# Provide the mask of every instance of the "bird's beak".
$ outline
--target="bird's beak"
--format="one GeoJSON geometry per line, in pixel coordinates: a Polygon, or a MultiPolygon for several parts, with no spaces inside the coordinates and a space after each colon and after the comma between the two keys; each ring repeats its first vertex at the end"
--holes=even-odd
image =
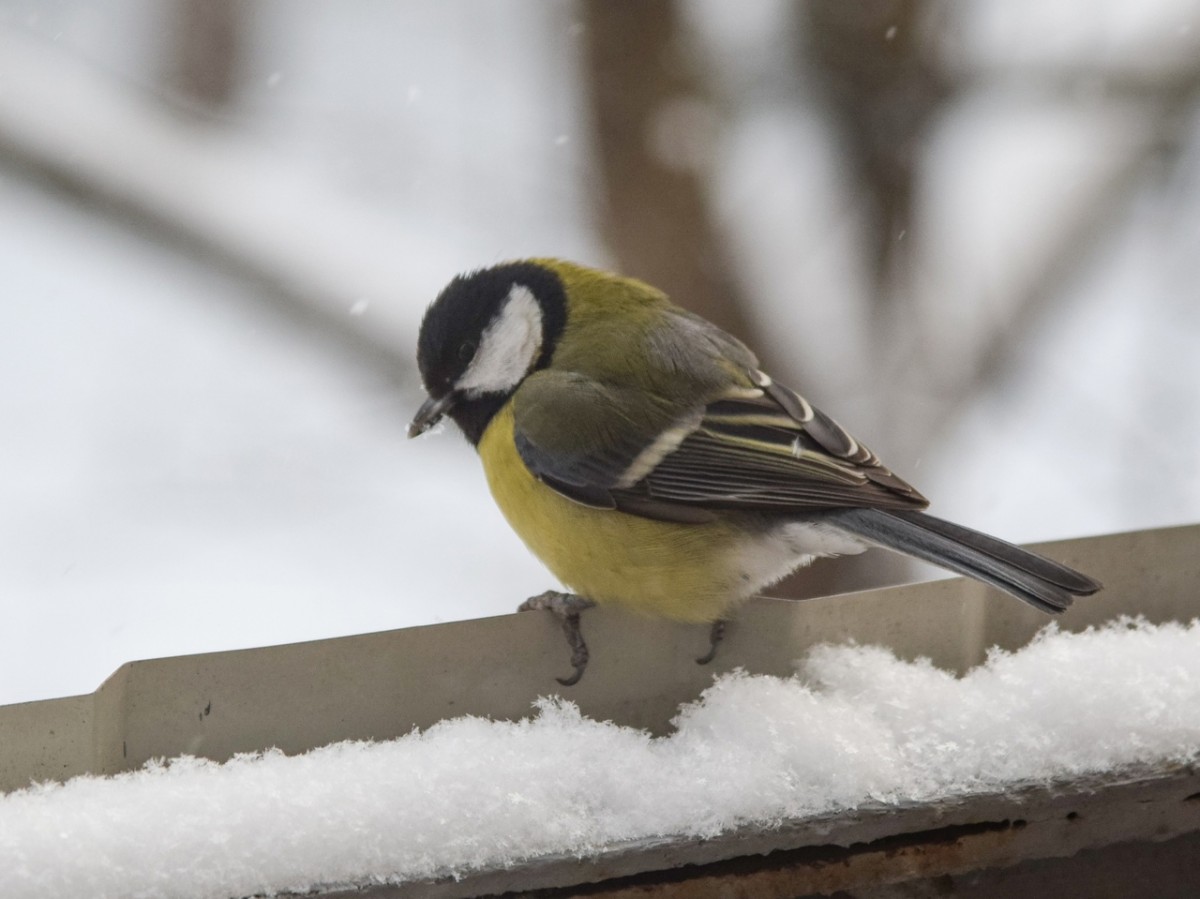
{"type": "Polygon", "coordinates": [[[409,426],[408,437],[413,438],[422,434],[437,423],[442,417],[447,412],[453,407],[457,400],[457,394],[450,392],[439,398],[430,397],[421,405],[409,426]]]}

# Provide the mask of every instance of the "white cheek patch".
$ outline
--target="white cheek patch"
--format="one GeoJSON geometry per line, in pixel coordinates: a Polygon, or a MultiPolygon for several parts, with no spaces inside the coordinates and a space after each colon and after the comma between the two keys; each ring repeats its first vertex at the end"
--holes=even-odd
{"type": "Polygon", "coordinates": [[[532,292],[522,285],[514,284],[498,315],[484,331],[474,357],[456,386],[469,396],[505,392],[517,386],[529,371],[541,350],[543,335],[542,310],[532,292]]]}

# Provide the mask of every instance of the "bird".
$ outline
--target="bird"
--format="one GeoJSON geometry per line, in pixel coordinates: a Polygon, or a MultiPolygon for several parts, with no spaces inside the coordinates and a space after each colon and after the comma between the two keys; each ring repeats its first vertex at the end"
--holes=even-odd
{"type": "Polygon", "coordinates": [[[545,609],[557,615],[569,642],[573,673],[559,682],[571,686],[581,679],[590,657],[579,614],[597,603],[678,621],[709,625],[709,651],[696,661],[710,662],[739,604],[817,557],[859,553],[873,545],[921,559],[1003,591],[1046,613],[1056,614],[1102,587],[1098,581],[1039,554],[927,513],[928,500],[817,406],[766,374],[747,345],[642,281],[555,258],[531,258],[497,264],[455,276],[426,309],[418,334],[417,363],[427,396],[410,424],[409,437],[420,436],[448,415],[478,452],[492,496],[512,529],[568,591],[551,590],[522,602],[520,610],[545,609]]]}

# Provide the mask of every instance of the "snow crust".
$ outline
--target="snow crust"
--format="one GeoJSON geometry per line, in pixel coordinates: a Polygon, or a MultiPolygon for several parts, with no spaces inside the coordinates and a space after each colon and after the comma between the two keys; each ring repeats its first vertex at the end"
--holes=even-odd
{"type": "Polygon", "coordinates": [[[998,652],[961,678],[922,661],[905,662],[879,647],[822,646],[807,655],[792,678],[728,674],[678,713],[675,733],[664,738],[582,716],[575,704],[560,698],[542,698],[532,719],[515,723],[461,717],[383,744],[345,741],[290,758],[277,751],[240,756],[222,765],[188,756],[115,777],[79,777],[64,785],[38,785],[0,798],[0,895],[11,897],[166,895],[199,899],[465,874],[550,854],[587,855],[625,841],[661,835],[705,837],[751,822],[761,826],[870,803],[915,802],[1151,762],[1196,760],[1200,753],[1200,623],[1155,625],[1127,619],[1075,635],[1048,628],[1018,653],[998,652]]]}

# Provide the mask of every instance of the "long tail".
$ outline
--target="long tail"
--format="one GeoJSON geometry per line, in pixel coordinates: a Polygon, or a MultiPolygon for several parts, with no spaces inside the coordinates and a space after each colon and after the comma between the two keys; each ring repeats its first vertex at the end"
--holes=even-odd
{"type": "Polygon", "coordinates": [[[1001,589],[1046,613],[1058,614],[1070,606],[1074,596],[1092,595],[1102,587],[1100,583],[1068,567],[993,537],[920,512],[871,509],[849,509],[827,513],[829,523],[877,545],[918,558],[1001,589]]]}

